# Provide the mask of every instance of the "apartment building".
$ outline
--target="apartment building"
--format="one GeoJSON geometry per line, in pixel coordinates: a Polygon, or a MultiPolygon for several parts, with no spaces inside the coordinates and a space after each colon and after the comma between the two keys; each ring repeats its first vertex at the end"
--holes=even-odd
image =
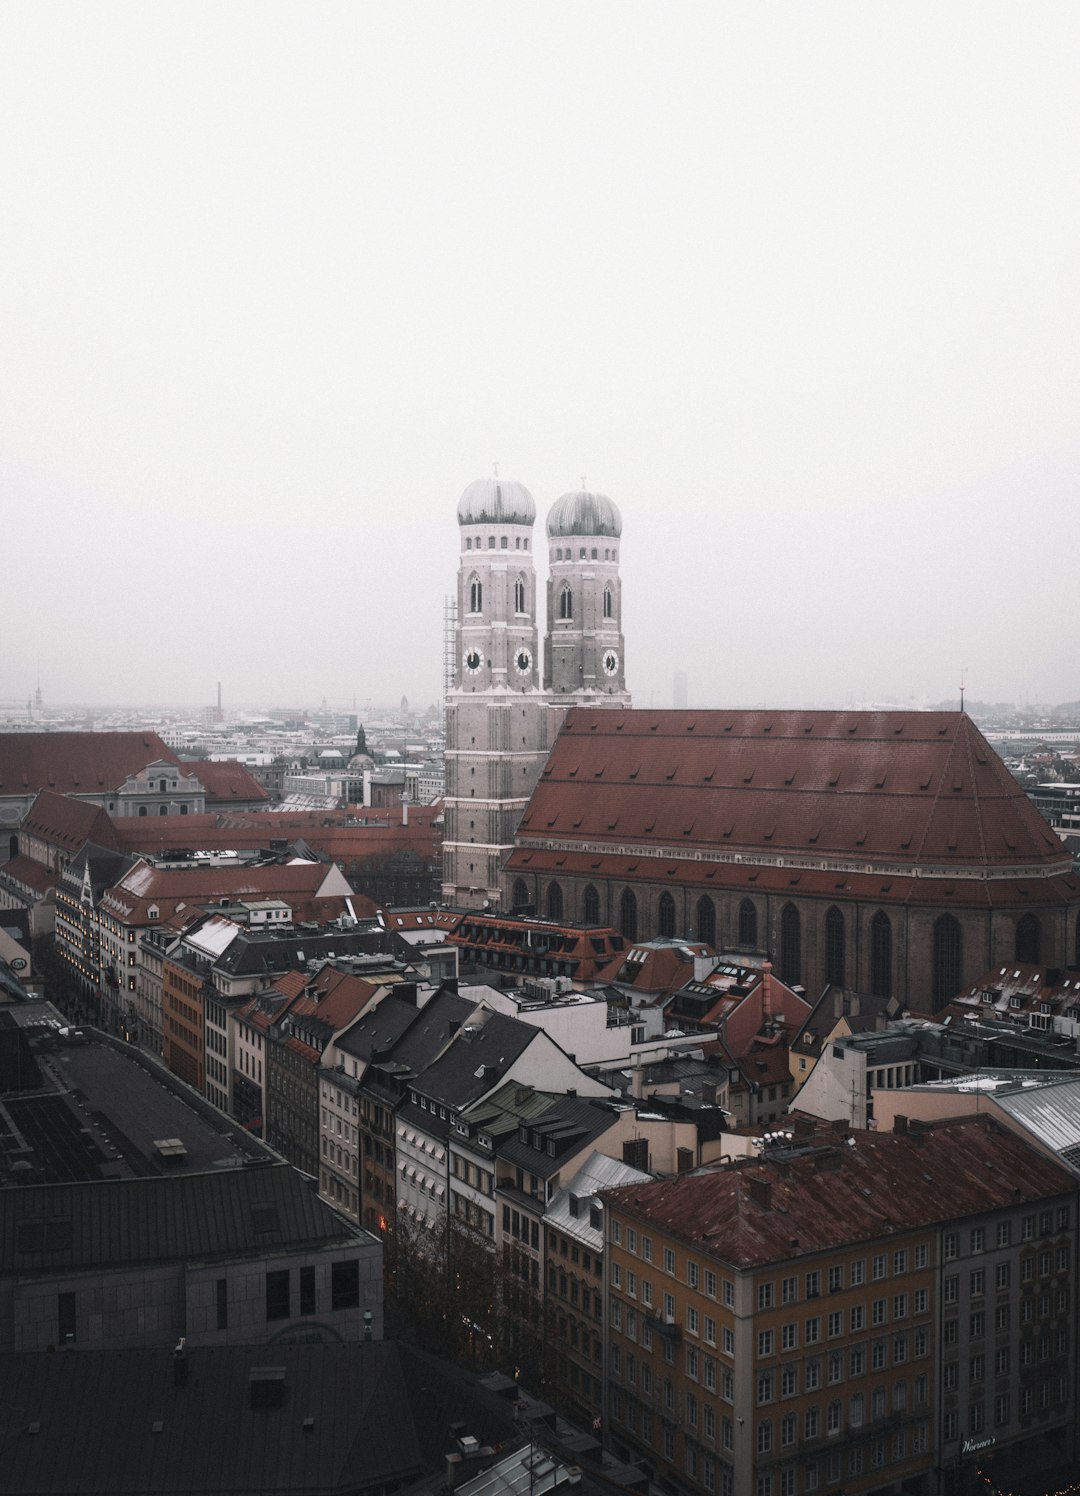
{"type": "Polygon", "coordinates": [[[968,1117],[929,1127],[767,1149],[759,1159],[605,1193],[607,1429],[614,1447],[641,1457],[668,1490],[735,1496],[802,1496],[803,1492],[845,1493],[967,1491],[975,1477],[975,1458],[1038,1438],[1059,1444],[1063,1461],[1072,1459],[1076,1307],[1069,1276],[1076,1255],[1076,1179],[986,1118],[968,1117]]]}

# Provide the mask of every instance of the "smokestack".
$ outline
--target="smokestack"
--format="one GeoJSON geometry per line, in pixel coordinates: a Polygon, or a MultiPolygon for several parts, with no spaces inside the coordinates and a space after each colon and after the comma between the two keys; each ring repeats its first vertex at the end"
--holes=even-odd
{"type": "Polygon", "coordinates": [[[222,694],[221,683],[220,680],[217,684],[217,708],[220,712],[222,704],[222,694]]]}

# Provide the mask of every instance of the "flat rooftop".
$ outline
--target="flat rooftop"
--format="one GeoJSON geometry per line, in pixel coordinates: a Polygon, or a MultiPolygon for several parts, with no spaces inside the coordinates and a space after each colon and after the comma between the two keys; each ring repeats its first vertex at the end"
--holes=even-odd
{"type": "Polygon", "coordinates": [[[79,1039],[59,1034],[56,1012],[43,1001],[0,1010],[0,1187],[21,1184],[52,1184],[111,1179],[128,1179],[239,1168],[249,1159],[277,1161],[278,1155],[178,1080],[154,1060],[131,1047],[84,1028],[79,1039]]]}

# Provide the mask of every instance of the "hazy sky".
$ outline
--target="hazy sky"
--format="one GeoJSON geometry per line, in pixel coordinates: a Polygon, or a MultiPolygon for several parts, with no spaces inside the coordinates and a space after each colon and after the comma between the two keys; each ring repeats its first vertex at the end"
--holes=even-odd
{"type": "Polygon", "coordinates": [[[219,677],[228,703],[437,697],[443,596],[455,586],[458,493],[492,464],[531,487],[540,513],[583,476],[622,507],[627,681],[639,704],[670,704],[672,670],[688,670],[692,703],[788,704],[941,698],[955,691],[962,661],[975,698],[1056,700],[1080,697],[1076,614],[1080,383],[1080,162],[1076,83],[1080,6],[1069,3],[638,4],[616,3],[58,4],[21,0],[0,9],[0,700],[24,699],[40,668],[47,701],[211,701],[219,677]]]}

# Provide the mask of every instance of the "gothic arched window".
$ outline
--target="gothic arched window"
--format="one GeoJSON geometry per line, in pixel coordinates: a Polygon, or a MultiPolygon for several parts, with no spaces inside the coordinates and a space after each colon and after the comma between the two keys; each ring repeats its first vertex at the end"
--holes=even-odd
{"type": "Polygon", "coordinates": [[[480,613],[482,610],[482,600],[483,588],[479,578],[474,575],[470,580],[469,603],[469,609],[470,613],[480,613]]]}
{"type": "Polygon", "coordinates": [[[789,902],[782,911],[780,925],[780,979],[790,985],[799,983],[801,979],[801,919],[798,909],[789,902]]]}
{"type": "Polygon", "coordinates": [[[528,907],[531,903],[530,893],[527,885],[523,879],[519,878],[514,883],[512,893],[512,908],[516,910],[528,907]]]}
{"type": "Polygon", "coordinates": [[[932,953],[932,1000],[935,1009],[955,997],[961,984],[962,962],[962,930],[955,916],[946,914],[939,917],[933,926],[932,953]]]}
{"type": "Polygon", "coordinates": [[[637,902],[635,894],[628,888],[623,891],[620,902],[620,930],[627,940],[633,941],[637,940],[637,902]]]}
{"type": "Polygon", "coordinates": [[[515,611],[520,614],[526,612],[526,595],[524,579],[518,578],[515,584],[515,611]]]}
{"type": "Polygon", "coordinates": [[[613,618],[613,596],[611,588],[607,587],[604,591],[603,598],[603,617],[608,618],[613,618]]]}
{"type": "Polygon", "coordinates": [[[873,995],[887,998],[892,995],[892,934],[891,921],[884,911],[879,910],[874,916],[871,922],[870,988],[873,995]]]}
{"type": "Polygon", "coordinates": [[[712,899],[707,896],[703,896],[697,901],[696,912],[696,937],[699,942],[707,944],[714,948],[716,944],[716,910],[712,899]]]}
{"type": "Polygon", "coordinates": [[[836,906],[832,906],[827,913],[825,924],[826,946],[826,982],[840,986],[845,982],[845,927],[843,914],[836,906]]]}
{"type": "Polygon", "coordinates": [[[583,917],[586,924],[597,925],[600,921],[600,902],[598,892],[594,886],[590,884],[585,888],[583,896],[583,917]]]}
{"type": "Polygon", "coordinates": [[[740,946],[746,949],[755,949],[758,941],[757,928],[757,913],[755,904],[747,897],[740,904],[738,916],[738,938],[740,946]]]}
{"type": "Polygon", "coordinates": [[[562,619],[571,619],[573,616],[572,595],[569,586],[564,586],[560,592],[559,603],[559,617],[562,619]]]}
{"type": "Polygon", "coordinates": [[[563,917],[563,895],[560,883],[554,881],[548,885],[546,905],[547,911],[547,918],[552,921],[561,921],[563,917]]]}
{"type": "Polygon", "coordinates": [[[1033,913],[1025,913],[1016,924],[1014,958],[1017,963],[1039,964],[1041,957],[1041,927],[1038,919],[1033,913]]]}
{"type": "Polygon", "coordinates": [[[676,909],[675,902],[670,893],[665,891],[660,898],[658,906],[658,924],[660,937],[673,938],[675,934],[676,920],[676,909]]]}

